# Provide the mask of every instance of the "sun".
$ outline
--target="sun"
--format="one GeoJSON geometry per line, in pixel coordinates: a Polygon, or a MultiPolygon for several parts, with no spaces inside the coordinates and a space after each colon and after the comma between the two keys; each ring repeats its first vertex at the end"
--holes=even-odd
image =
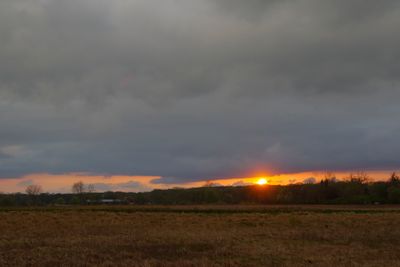
{"type": "Polygon", "coordinates": [[[256,183],[259,185],[266,185],[268,182],[269,181],[265,178],[259,178],[256,183]]]}

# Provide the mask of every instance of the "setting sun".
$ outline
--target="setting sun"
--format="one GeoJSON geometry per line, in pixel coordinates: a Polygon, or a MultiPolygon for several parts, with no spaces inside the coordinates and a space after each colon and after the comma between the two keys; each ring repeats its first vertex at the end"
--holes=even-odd
{"type": "Polygon", "coordinates": [[[267,179],[263,178],[259,178],[261,179],[258,179],[256,183],[259,185],[264,185],[268,183],[267,179]]]}

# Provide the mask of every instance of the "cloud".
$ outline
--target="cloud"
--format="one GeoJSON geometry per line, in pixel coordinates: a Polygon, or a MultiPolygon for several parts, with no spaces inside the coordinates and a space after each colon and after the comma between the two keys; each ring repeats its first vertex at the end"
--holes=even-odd
{"type": "Polygon", "coordinates": [[[239,181],[234,183],[233,182],[232,186],[245,186],[254,185],[254,183],[246,182],[242,181],[239,181]]]}
{"type": "Polygon", "coordinates": [[[117,191],[137,192],[141,192],[150,191],[153,189],[139,182],[135,181],[127,181],[129,182],[119,183],[96,183],[92,184],[96,192],[117,191]]]}
{"type": "Polygon", "coordinates": [[[27,187],[27,186],[35,184],[35,182],[33,180],[29,179],[25,180],[23,180],[17,183],[17,186],[20,187],[27,187]]]}
{"type": "Polygon", "coordinates": [[[258,169],[273,174],[317,170],[394,168],[400,165],[396,152],[400,149],[398,116],[400,111],[397,101],[400,97],[398,67],[400,38],[397,33],[400,20],[400,4],[396,1],[348,1],[344,4],[333,1],[222,1],[122,0],[110,1],[100,0],[44,1],[4,0],[0,5],[0,177],[17,177],[31,173],[54,173],[85,172],[106,175],[149,175],[162,176],[160,183],[181,183],[195,180],[247,176],[258,169]]]}

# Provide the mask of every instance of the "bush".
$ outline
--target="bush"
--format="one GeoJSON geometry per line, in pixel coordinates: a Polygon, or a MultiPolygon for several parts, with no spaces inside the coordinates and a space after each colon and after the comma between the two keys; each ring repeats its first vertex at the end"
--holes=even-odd
{"type": "Polygon", "coordinates": [[[400,203],[400,188],[395,186],[392,186],[388,188],[388,199],[390,203],[396,204],[400,203]]]}

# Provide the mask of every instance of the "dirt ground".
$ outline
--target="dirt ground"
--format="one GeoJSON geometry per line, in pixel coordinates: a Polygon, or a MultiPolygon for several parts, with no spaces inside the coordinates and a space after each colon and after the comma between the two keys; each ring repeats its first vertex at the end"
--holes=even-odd
{"type": "Polygon", "coordinates": [[[392,207],[383,208],[331,207],[327,208],[319,206],[277,207],[268,208],[264,207],[229,206],[199,207],[156,207],[152,209],[148,207],[103,207],[16,209],[4,209],[0,211],[0,266],[400,266],[400,211],[392,207]]]}

